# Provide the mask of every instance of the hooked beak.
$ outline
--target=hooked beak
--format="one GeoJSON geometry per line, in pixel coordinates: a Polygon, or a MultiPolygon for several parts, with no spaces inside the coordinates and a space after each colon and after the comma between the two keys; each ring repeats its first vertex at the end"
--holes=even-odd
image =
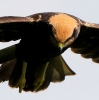
{"type": "Polygon", "coordinates": [[[64,48],[66,48],[70,46],[74,41],[75,40],[74,37],[69,38],[66,42],[63,42],[65,43],[60,42],[59,41],[58,46],[60,49],[61,50],[64,48]]]}
{"type": "Polygon", "coordinates": [[[58,46],[61,50],[64,46],[64,44],[60,42],[59,41],[58,46]]]}

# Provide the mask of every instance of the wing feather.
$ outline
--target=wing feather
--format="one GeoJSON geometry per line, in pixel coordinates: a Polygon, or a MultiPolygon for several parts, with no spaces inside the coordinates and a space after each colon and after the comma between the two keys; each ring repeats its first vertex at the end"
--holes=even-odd
{"type": "Polygon", "coordinates": [[[75,53],[81,54],[82,57],[87,58],[92,58],[93,61],[99,63],[99,24],[94,24],[83,22],[82,21],[81,29],[78,37],[75,41],[71,46],[71,50],[75,53]]]}
{"type": "Polygon", "coordinates": [[[0,17],[0,42],[7,42],[12,40],[16,41],[15,40],[21,39],[22,35],[27,33],[28,31],[29,33],[29,29],[32,28],[30,27],[34,25],[30,23],[33,23],[34,19],[33,21],[33,18],[29,17],[18,17],[10,16],[6,16],[4,17],[0,17]]]}

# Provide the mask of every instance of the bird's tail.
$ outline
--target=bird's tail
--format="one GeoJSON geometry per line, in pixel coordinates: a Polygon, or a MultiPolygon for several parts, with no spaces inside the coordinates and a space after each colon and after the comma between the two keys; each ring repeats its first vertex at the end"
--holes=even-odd
{"type": "Polygon", "coordinates": [[[43,90],[47,88],[49,86],[50,82],[60,82],[64,80],[65,78],[65,76],[71,75],[75,75],[75,72],[71,70],[64,60],[62,56],[60,56],[62,55],[58,56],[53,59],[49,62],[49,65],[46,72],[45,80],[41,87],[35,92],[37,92],[41,90],[43,90]]]}
{"type": "Polygon", "coordinates": [[[15,52],[16,46],[14,45],[9,47],[8,47],[0,50],[0,65],[1,63],[0,70],[0,82],[4,81],[9,80],[9,76],[10,78],[12,71],[13,73],[13,69],[16,64],[16,60],[14,59],[15,57],[15,52]],[[5,62],[6,62],[6,63],[5,64],[5,62]]]}
{"type": "MultiPolygon", "coordinates": [[[[16,87],[16,84],[22,73],[22,71],[23,61],[20,59],[16,59],[15,55],[13,51],[15,50],[15,47],[13,46],[8,48],[10,48],[11,49],[12,47],[12,51],[10,52],[9,50],[9,55],[11,52],[13,53],[12,55],[14,56],[10,57],[10,55],[7,57],[2,55],[2,57],[0,57],[0,62],[3,62],[0,68],[0,82],[7,81],[9,81],[9,85],[12,87],[16,87]],[[3,60],[2,58],[3,56],[3,60]]],[[[62,57],[63,56],[58,56],[54,58],[49,62],[49,64],[47,70],[46,69],[45,79],[43,83],[37,91],[43,90],[47,88],[49,86],[50,82],[58,82],[63,81],[66,75],[74,75],[75,73],[71,70],[62,57]]],[[[26,77],[26,82],[25,86],[23,90],[26,91],[34,91],[34,87],[33,85],[35,81],[35,74],[38,69],[35,69],[34,71],[34,67],[37,68],[41,68],[39,67],[43,65],[33,66],[33,63],[29,63],[27,64],[26,77]]],[[[7,47],[6,50],[8,49],[7,47]]],[[[7,52],[6,53],[8,56],[7,52]]]]}
{"type": "MultiPolygon", "coordinates": [[[[59,56],[58,56],[54,58],[50,61],[45,74],[45,79],[43,83],[40,87],[41,88],[39,88],[34,92],[37,92],[45,89],[49,86],[50,82],[60,82],[64,80],[66,75],[75,75],[75,74],[69,67],[64,60],[61,55],[59,56]]],[[[39,73],[40,69],[42,66],[43,65],[36,66],[36,68],[34,71],[33,68],[35,66],[31,66],[31,65],[30,63],[27,67],[26,78],[26,88],[25,86],[24,91],[32,91],[33,93],[35,86],[33,85],[35,81],[35,77],[34,76],[35,74],[33,73],[39,73]]]]}

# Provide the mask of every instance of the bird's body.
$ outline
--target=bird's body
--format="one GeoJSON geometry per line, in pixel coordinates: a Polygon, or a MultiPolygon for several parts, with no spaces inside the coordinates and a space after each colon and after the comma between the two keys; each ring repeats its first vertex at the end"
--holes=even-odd
{"type": "Polygon", "coordinates": [[[99,62],[98,55],[95,54],[98,52],[99,45],[98,47],[99,37],[99,25],[97,24],[86,23],[78,18],[68,14],[55,12],[48,12],[44,13],[41,13],[35,14],[25,17],[12,17],[14,16],[2,17],[0,19],[0,42],[8,42],[8,41],[21,39],[19,43],[15,45],[5,49],[1,50],[0,53],[5,53],[2,51],[6,51],[6,55],[1,55],[0,59],[0,63],[4,63],[1,65],[0,74],[0,82],[4,81],[5,80],[9,80],[9,85],[12,87],[19,87],[19,90],[21,93],[22,89],[26,91],[39,91],[44,89],[47,88],[51,81],[52,82],[56,82],[64,80],[65,76],[68,75],[73,75],[75,74],[68,66],[63,59],[61,55],[67,48],[71,47],[73,52],[77,53],[81,53],[83,57],[88,58],[93,58],[93,61],[98,62],[99,62]],[[39,78],[43,79],[39,83],[39,78]],[[11,57],[7,56],[11,54],[11,57]],[[20,87],[24,84],[22,88],[20,87]],[[93,49],[89,49],[92,48],[93,46],[93,49]],[[9,73],[7,74],[4,73],[9,73]],[[25,79],[24,81],[22,80],[25,79]]]}

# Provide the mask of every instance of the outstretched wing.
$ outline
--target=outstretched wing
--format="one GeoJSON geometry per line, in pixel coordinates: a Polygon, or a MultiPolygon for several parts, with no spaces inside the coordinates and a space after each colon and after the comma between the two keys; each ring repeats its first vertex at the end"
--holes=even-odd
{"type": "Polygon", "coordinates": [[[93,61],[99,63],[99,24],[86,23],[86,22],[81,21],[81,29],[78,37],[75,41],[71,46],[71,50],[75,53],[81,54],[82,57],[87,58],[92,58],[93,61]]]}
{"type": "Polygon", "coordinates": [[[21,39],[22,35],[26,33],[27,32],[29,32],[29,30],[33,24],[30,24],[34,21],[33,18],[27,17],[19,17],[9,16],[7,17],[0,17],[0,42],[8,42],[8,41],[21,39]]]}
{"type": "Polygon", "coordinates": [[[36,27],[37,24],[40,24],[41,23],[42,25],[41,21],[47,24],[45,25],[48,25],[48,20],[51,16],[59,14],[57,13],[37,13],[39,14],[34,14],[29,16],[23,17],[18,17],[10,16],[0,17],[0,42],[7,42],[12,40],[16,41],[15,40],[21,39],[22,35],[27,34],[28,36],[28,33],[32,33],[32,28],[36,27]],[[36,25],[35,24],[36,22],[36,25]]]}

